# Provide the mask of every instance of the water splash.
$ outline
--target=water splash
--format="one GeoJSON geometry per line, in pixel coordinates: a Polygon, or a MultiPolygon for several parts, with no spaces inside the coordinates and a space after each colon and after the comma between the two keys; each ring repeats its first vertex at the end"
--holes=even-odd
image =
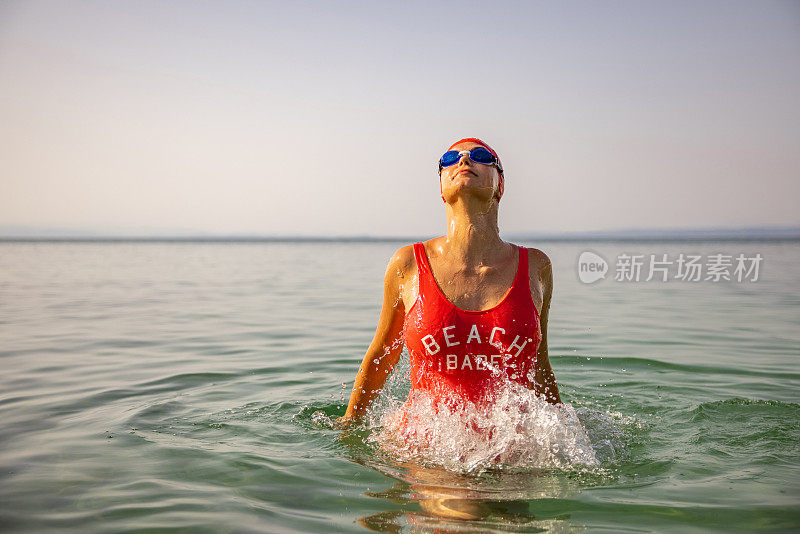
{"type": "Polygon", "coordinates": [[[374,430],[367,439],[376,444],[400,461],[415,461],[442,466],[449,470],[464,473],[479,473],[488,469],[529,468],[554,468],[571,469],[599,464],[595,452],[574,408],[568,404],[554,406],[521,385],[509,382],[501,390],[493,403],[480,406],[469,401],[438,402],[423,392],[414,392],[410,401],[402,404],[395,398],[384,398],[370,414],[370,426],[374,430]]]}

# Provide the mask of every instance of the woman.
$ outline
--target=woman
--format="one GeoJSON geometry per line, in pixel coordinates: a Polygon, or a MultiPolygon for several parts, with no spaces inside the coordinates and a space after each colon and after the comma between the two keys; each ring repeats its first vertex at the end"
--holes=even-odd
{"type": "Polygon", "coordinates": [[[526,386],[554,405],[561,402],[554,375],[548,360],[547,341],[547,323],[552,287],[552,268],[547,254],[535,248],[527,249],[505,242],[499,237],[498,208],[504,189],[504,176],[499,157],[487,144],[476,138],[465,138],[454,143],[439,161],[441,195],[446,205],[447,227],[446,235],[399,249],[391,259],[385,274],[383,304],[376,333],[358,371],[343,423],[347,424],[363,416],[398,361],[405,343],[410,353],[412,385],[408,403],[421,392],[437,402],[491,402],[500,387],[511,381],[526,386]]]}

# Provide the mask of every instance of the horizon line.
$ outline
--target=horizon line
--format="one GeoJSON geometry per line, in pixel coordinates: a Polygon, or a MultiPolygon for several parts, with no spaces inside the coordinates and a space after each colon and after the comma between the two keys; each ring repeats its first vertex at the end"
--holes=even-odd
{"type": "MultiPolygon", "coordinates": [[[[118,242],[122,241],[203,242],[384,242],[417,241],[422,237],[417,235],[378,236],[363,234],[338,235],[310,234],[270,234],[248,233],[213,234],[198,232],[168,230],[137,233],[130,232],[106,233],[72,230],[61,231],[38,228],[16,228],[16,233],[7,227],[5,232],[0,227],[0,242],[118,242]]],[[[503,234],[506,239],[526,241],[535,240],[552,241],[599,240],[709,240],[800,240],[800,225],[725,227],[655,228],[630,228],[610,230],[569,231],[557,232],[510,232],[503,234]]]]}

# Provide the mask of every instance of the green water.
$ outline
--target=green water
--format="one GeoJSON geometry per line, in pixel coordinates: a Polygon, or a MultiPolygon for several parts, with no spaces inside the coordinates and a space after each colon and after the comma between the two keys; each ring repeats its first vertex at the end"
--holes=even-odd
{"type": "MultiPolygon", "coordinates": [[[[800,243],[742,241],[694,243],[527,243],[544,249],[553,259],[555,284],[549,331],[551,361],[564,399],[576,409],[601,463],[594,467],[493,469],[470,475],[399,461],[369,439],[376,429],[335,430],[326,421],[343,414],[354,374],[375,329],[384,267],[398,243],[0,243],[0,530],[11,532],[115,532],[177,530],[203,532],[595,532],[793,531],[800,529],[800,320],[800,243]],[[622,253],[761,254],[764,259],[757,282],[617,282],[610,278],[589,286],[577,280],[576,259],[587,248],[610,260],[622,253]],[[479,516],[476,520],[453,518],[454,511],[479,516]]],[[[389,397],[401,398],[407,389],[400,373],[391,379],[389,397]]]]}

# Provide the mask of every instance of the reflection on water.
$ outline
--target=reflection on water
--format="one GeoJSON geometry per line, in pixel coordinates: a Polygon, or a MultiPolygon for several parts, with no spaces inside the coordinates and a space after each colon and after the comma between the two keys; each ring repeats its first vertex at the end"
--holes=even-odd
{"type": "Polygon", "coordinates": [[[516,513],[515,508],[528,508],[526,503],[506,503],[496,508],[495,512],[499,515],[504,514],[507,519],[502,522],[497,520],[491,521],[486,520],[467,523],[424,514],[408,512],[384,512],[358,519],[359,523],[367,529],[378,532],[398,533],[407,530],[414,532],[428,532],[439,534],[463,532],[478,533],[491,533],[512,531],[537,532],[544,532],[575,531],[579,528],[569,524],[562,519],[537,519],[528,513],[516,513]]]}
{"type": "Polygon", "coordinates": [[[383,532],[396,532],[408,528],[437,532],[454,532],[467,530],[471,532],[494,531],[499,528],[524,528],[528,531],[551,528],[564,519],[538,519],[535,514],[535,505],[532,500],[550,498],[566,498],[579,492],[579,483],[558,472],[532,469],[514,472],[502,471],[487,471],[478,476],[454,473],[441,467],[429,467],[413,462],[382,464],[353,458],[357,462],[379,471],[395,480],[393,487],[381,492],[367,492],[367,496],[387,500],[392,503],[404,506],[417,503],[421,511],[391,510],[360,518],[359,522],[368,529],[383,532]]]}

